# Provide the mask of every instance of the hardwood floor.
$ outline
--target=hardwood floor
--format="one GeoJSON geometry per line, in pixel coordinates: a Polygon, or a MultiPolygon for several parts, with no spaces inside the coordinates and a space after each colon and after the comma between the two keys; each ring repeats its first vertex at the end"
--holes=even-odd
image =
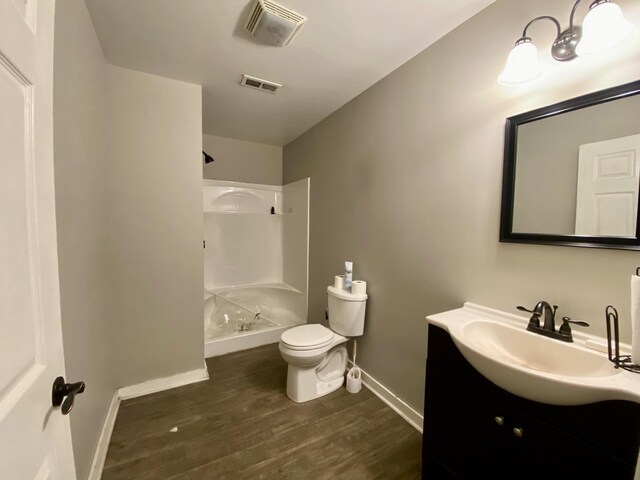
{"type": "Polygon", "coordinates": [[[280,355],[276,344],[206,360],[211,380],[122,402],[112,436],[102,480],[215,479],[220,480],[265,479],[319,480],[326,479],[419,479],[421,464],[421,435],[365,387],[357,394],[350,394],[343,388],[320,399],[302,404],[293,403],[285,396],[286,366],[280,355]],[[175,426],[178,432],[169,432],[175,426]]]}

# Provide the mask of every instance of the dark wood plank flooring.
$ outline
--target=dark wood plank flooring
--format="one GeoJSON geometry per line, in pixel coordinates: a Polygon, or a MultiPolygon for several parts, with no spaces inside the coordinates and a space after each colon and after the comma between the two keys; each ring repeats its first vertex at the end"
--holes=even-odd
{"type": "Polygon", "coordinates": [[[221,480],[262,479],[350,479],[419,479],[421,464],[421,435],[366,388],[357,394],[350,394],[343,388],[320,399],[302,404],[293,403],[285,396],[286,364],[280,357],[277,344],[274,344],[207,360],[210,380],[122,402],[114,428],[102,478],[106,480],[216,479],[221,480]],[[176,433],[169,432],[174,427],[179,427],[176,433]]]}

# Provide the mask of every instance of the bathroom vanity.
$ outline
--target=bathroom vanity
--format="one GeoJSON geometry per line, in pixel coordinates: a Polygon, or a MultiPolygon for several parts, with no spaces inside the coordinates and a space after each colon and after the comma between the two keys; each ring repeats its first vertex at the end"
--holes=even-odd
{"type": "Polygon", "coordinates": [[[432,479],[555,479],[633,479],[640,445],[640,403],[627,400],[608,400],[582,405],[554,405],[528,400],[508,392],[486,379],[465,359],[447,331],[430,321],[428,336],[428,354],[426,380],[423,446],[423,478],[432,479]]]}

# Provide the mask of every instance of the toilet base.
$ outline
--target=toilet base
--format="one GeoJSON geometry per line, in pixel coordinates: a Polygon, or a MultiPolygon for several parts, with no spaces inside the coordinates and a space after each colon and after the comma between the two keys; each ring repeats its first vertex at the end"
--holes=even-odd
{"type": "Polygon", "coordinates": [[[302,403],[316,399],[333,392],[340,388],[344,384],[347,361],[347,350],[345,346],[341,345],[332,349],[318,366],[307,368],[297,367],[289,364],[287,372],[287,385],[286,392],[288,397],[293,401],[297,403],[302,403]]]}

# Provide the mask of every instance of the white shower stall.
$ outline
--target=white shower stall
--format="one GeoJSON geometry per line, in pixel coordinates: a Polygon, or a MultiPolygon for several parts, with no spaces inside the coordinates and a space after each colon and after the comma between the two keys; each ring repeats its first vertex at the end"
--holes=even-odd
{"type": "Polygon", "coordinates": [[[204,219],[204,308],[205,356],[210,357],[275,342],[286,328],[307,322],[308,292],[309,196],[309,178],[283,186],[276,186],[213,180],[204,180],[203,191],[204,219]]]}

